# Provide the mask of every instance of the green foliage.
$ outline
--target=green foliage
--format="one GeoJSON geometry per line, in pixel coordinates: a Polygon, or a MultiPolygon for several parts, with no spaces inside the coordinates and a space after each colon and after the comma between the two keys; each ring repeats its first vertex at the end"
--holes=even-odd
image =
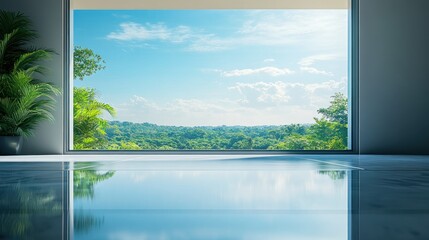
{"type": "MultiPolygon", "coordinates": [[[[96,89],[80,87],[74,87],[73,92],[73,110],[74,150],[86,150],[109,149],[105,136],[106,135],[105,130],[108,125],[108,122],[102,118],[104,111],[114,117],[115,111],[111,105],[102,102],[97,99],[96,89]]],[[[75,47],[74,52],[74,78],[82,80],[87,77],[105,68],[104,63],[105,63],[101,56],[86,48],[79,47],[75,47]]],[[[133,148],[125,144],[123,148],[133,148]]]]}
{"type": "Polygon", "coordinates": [[[46,226],[40,223],[40,214],[44,214],[49,213],[47,218],[61,219],[62,209],[62,200],[61,191],[55,191],[58,189],[52,185],[46,184],[40,184],[40,179],[46,183],[46,179],[40,178],[40,173],[36,174],[31,171],[24,171],[20,172],[18,177],[16,171],[12,171],[2,170],[0,174],[0,239],[36,239],[41,227],[46,226]],[[39,181],[36,185],[34,181],[39,181]]]}
{"type": "Polygon", "coordinates": [[[12,72],[16,61],[23,55],[35,51],[29,45],[37,36],[36,32],[31,29],[31,23],[29,19],[21,13],[17,12],[11,12],[0,10],[0,74],[4,74],[12,72]]]}
{"type": "Polygon", "coordinates": [[[34,82],[32,75],[25,71],[18,71],[8,75],[4,74],[0,76],[0,135],[7,136],[31,136],[36,125],[43,120],[48,119],[54,121],[51,112],[54,108],[54,100],[52,96],[54,94],[59,94],[59,90],[54,87],[50,84],[41,82],[34,82]]]}
{"type": "Polygon", "coordinates": [[[270,149],[272,150],[284,148],[274,148],[273,146],[280,143],[285,139],[292,135],[304,134],[309,130],[310,125],[276,126],[257,126],[253,127],[233,126],[203,127],[159,126],[154,124],[146,123],[138,123],[111,121],[106,131],[108,140],[110,144],[110,150],[125,150],[120,146],[124,143],[131,143],[136,144],[141,150],[265,150],[270,149]]]}
{"type": "Polygon", "coordinates": [[[105,128],[108,126],[108,122],[101,117],[104,111],[111,115],[115,115],[115,110],[110,105],[100,102],[96,98],[96,94],[94,89],[88,88],[80,88],[74,87],[74,100],[73,104],[74,122],[73,130],[74,132],[74,149],[79,150],[93,150],[106,148],[105,128]]]}
{"type": "MultiPolygon", "coordinates": [[[[73,173],[73,194],[76,199],[82,198],[87,199],[94,199],[94,187],[96,184],[109,179],[114,176],[115,172],[113,171],[102,172],[91,169],[86,169],[84,170],[75,170],[73,173]]],[[[74,219],[74,230],[77,232],[87,232],[93,228],[102,225],[105,219],[94,216],[83,211],[76,211],[74,219]]],[[[88,163],[76,163],[75,168],[83,168],[88,167],[88,163]]],[[[92,163],[90,167],[94,167],[92,163]]]]}
{"type": "MultiPolygon", "coordinates": [[[[106,139],[105,143],[93,147],[93,149],[124,150],[343,150],[347,149],[347,125],[334,120],[342,120],[338,117],[334,118],[329,116],[342,116],[333,110],[319,118],[315,118],[315,123],[305,125],[295,124],[279,126],[256,126],[252,127],[236,126],[220,126],[216,127],[202,126],[194,127],[172,126],[160,126],[148,123],[136,123],[112,121],[103,126],[106,139]]],[[[347,102],[342,94],[336,94],[330,105],[339,103],[343,104],[343,106],[329,107],[326,109],[343,109],[347,102]]],[[[94,139],[101,139],[98,136],[94,139]]]]}
{"type": "Polygon", "coordinates": [[[133,142],[121,142],[118,144],[114,143],[109,145],[108,148],[108,150],[141,150],[141,147],[135,143],[133,142]]]}
{"type": "Polygon", "coordinates": [[[332,180],[340,180],[344,179],[346,175],[346,171],[336,170],[322,170],[318,172],[320,173],[319,174],[325,175],[329,176],[332,180]]]}
{"type": "Polygon", "coordinates": [[[105,62],[100,55],[97,54],[93,52],[93,50],[87,48],[83,48],[78,46],[74,48],[74,53],[73,57],[74,63],[74,79],[77,79],[82,80],[86,77],[90,76],[101,70],[105,69],[105,62]]]}
{"type": "MultiPolygon", "coordinates": [[[[322,118],[315,118],[315,124],[312,125],[307,129],[303,131],[294,130],[299,134],[292,134],[281,142],[270,147],[271,150],[347,150],[347,138],[348,130],[347,121],[348,123],[347,101],[346,97],[340,93],[336,93],[332,98],[331,105],[327,108],[322,108],[317,111],[322,114],[322,118]]],[[[289,126],[290,129],[293,126],[289,126]]]]}
{"type": "Polygon", "coordinates": [[[75,170],[73,173],[73,185],[74,183],[73,189],[74,197],[79,198],[83,198],[92,199],[94,196],[94,186],[98,183],[106,180],[110,178],[114,175],[115,171],[109,171],[102,173],[98,171],[89,169],[87,170],[75,170]]]}
{"type": "Polygon", "coordinates": [[[51,55],[51,51],[44,49],[36,49],[28,47],[29,43],[35,39],[36,35],[34,31],[30,29],[30,22],[28,18],[19,13],[0,11],[0,135],[7,136],[31,136],[37,124],[44,120],[54,120],[51,112],[54,108],[54,96],[60,94],[60,91],[51,84],[35,79],[36,74],[41,75],[44,69],[39,65],[40,61],[45,60],[51,55]]]}
{"type": "Polygon", "coordinates": [[[318,110],[318,113],[322,114],[324,118],[325,118],[331,122],[334,122],[342,124],[347,124],[348,122],[348,101],[344,94],[340,93],[335,93],[335,95],[331,97],[334,99],[330,102],[332,104],[327,108],[322,108],[318,110]]]}
{"type": "Polygon", "coordinates": [[[347,149],[348,120],[348,106],[347,108],[348,100],[344,95],[340,93],[336,93],[332,98],[331,105],[327,108],[322,108],[317,111],[322,114],[322,119],[315,118],[316,124],[313,125],[311,129],[313,135],[324,142],[325,149],[334,150],[340,150],[347,149]]]}

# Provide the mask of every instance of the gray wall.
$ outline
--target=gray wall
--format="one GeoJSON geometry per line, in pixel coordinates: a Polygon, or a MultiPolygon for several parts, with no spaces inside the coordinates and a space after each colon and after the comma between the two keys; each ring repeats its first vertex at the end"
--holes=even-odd
{"type": "MultiPolygon", "coordinates": [[[[46,64],[50,70],[44,80],[54,83],[58,87],[63,87],[63,53],[62,46],[63,42],[62,25],[62,0],[0,0],[0,9],[12,11],[20,11],[31,18],[34,26],[40,35],[40,38],[34,43],[36,46],[49,48],[58,53],[46,64]]],[[[57,105],[55,113],[54,111],[55,122],[43,122],[36,131],[34,137],[27,139],[23,147],[23,154],[58,154],[63,152],[63,106],[62,95],[57,100],[57,105]]]]}
{"type": "MultiPolygon", "coordinates": [[[[360,153],[366,153],[429,154],[429,61],[427,57],[429,53],[429,0],[360,0],[360,153]]],[[[59,86],[63,86],[62,67],[62,0],[1,0],[0,5],[1,9],[21,11],[32,18],[35,26],[41,36],[36,44],[54,49],[58,54],[49,65],[52,71],[46,79],[59,86]]],[[[57,120],[53,123],[43,123],[36,132],[36,137],[29,139],[24,148],[24,153],[35,154],[62,153],[63,147],[63,129],[62,98],[59,97],[55,116],[57,120]]]]}
{"type": "Polygon", "coordinates": [[[425,0],[360,0],[360,147],[361,153],[419,154],[429,154],[429,58],[429,1],[425,0]]]}

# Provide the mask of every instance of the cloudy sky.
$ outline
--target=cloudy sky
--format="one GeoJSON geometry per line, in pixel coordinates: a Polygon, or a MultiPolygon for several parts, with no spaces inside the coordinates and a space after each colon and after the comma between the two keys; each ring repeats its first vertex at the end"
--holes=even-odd
{"type": "Polygon", "coordinates": [[[118,113],[114,120],[155,123],[160,125],[203,126],[230,125],[275,125],[295,123],[311,123],[317,115],[317,109],[329,106],[330,97],[336,92],[347,93],[348,64],[347,59],[347,10],[156,10],[111,11],[91,10],[74,10],[74,44],[92,49],[106,60],[106,69],[82,81],[75,80],[75,85],[96,88],[101,100],[114,106],[118,113]]]}

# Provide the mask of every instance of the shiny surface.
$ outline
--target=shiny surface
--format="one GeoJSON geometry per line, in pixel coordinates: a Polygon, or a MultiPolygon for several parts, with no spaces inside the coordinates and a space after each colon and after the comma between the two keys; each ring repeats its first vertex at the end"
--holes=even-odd
{"type": "Polygon", "coordinates": [[[74,171],[75,176],[74,207],[75,239],[285,239],[289,238],[300,239],[311,239],[317,236],[323,239],[347,239],[347,171],[328,172],[306,171],[176,171],[117,171],[100,174],[102,181],[98,181],[90,193],[81,194],[77,187],[81,177],[88,179],[87,170],[74,171]],[[313,231],[305,231],[299,227],[305,226],[313,231]],[[92,219],[90,224],[82,224],[87,219],[92,219]],[[340,176],[331,180],[331,176],[340,176]]]}
{"type": "Polygon", "coordinates": [[[429,157],[419,156],[338,156],[293,155],[295,156],[213,157],[209,160],[179,158],[147,158],[143,161],[141,156],[129,156],[125,158],[108,156],[86,156],[87,161],[66,162],[5,162],[6,158],[0,157],[0,239],[316,239],[429,239],[429,231],[427,225],[429,221],[429,157]]]}

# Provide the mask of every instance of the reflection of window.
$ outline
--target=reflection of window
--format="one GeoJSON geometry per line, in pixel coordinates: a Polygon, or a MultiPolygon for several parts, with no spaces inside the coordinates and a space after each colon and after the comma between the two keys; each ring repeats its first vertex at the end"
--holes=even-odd
{"type": "MultiPolygon", "coordinates": [[[[251,10],[241,9],[219,10],[116,10],[114,1],[106,3],[104,8],[111,10],[88,10],[103,8],[95,1],[74,1],[73,21],[74,69],[74,96],[72,149],[77,150],[345,150],[350,149],[348,142],[348,61],[348,16],[347,1],[332,1],[333,5],[317,10],[309,6],[295,6],[295,1],[290,1],[280,10],[251,10]]],[[[122,8],[134,9],[126,4],[138,4],[128,0],[122,8]]]]}
{"type": "MultiPolygon", "coordinates": [[[[197,171],[189,169],[182,171],[171,171],[166,169],[155,171],[140,171],[136,170],[118,171],[106,178],[103,173],[93,171],[89,174],[83,173],[87,170],[72,171],[74,178],[80,182],[92,182],[76,188],[78,182],[70,195],[70,201],[74,203],[69,210],[74,214],[71,232],[75,239],[140,239],[203,239],[247,239],[256,236],[256,239],[330,239],[347,240],[351,230],[350,209],[351,194],[360,193],[349,189],[351,171],[315,171],[311,170],[287,171],[258,170],[254,168],[249,171],[241,169],[237,171],[197,171]],[[91,192],[91,197],[82,196],[81,192],[91,192]]],[[[286,164],[290,167],[299,162],[293,161],[286,164]]],[[[145,162],[145,170],[151,164],[145,162]]],[[[139,168],[135,161],[132,167],[139,168]]],[[[249,165],[258,164],[258,160],[249,165]]]]}

